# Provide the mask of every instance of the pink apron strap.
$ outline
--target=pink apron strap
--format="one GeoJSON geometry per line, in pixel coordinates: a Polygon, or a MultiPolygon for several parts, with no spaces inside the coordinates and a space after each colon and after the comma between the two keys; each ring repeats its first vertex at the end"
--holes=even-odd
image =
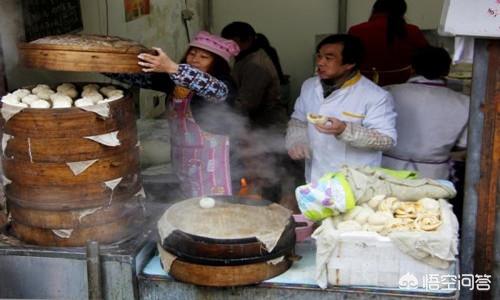
{"type": "Polygon", "coordinates": [[[183,99],[174,98],[172,110],[175,112],[170,119],[172,159],[173,167],[181,183],[181,190],[189,197],[197,197],[211,195],[232,195],[229,159],[229,139],[227,136],[211,134],[203,131],[196,123],[192,117],[189,107],[189,102],[193,95],[192,93],[183,99]]]}

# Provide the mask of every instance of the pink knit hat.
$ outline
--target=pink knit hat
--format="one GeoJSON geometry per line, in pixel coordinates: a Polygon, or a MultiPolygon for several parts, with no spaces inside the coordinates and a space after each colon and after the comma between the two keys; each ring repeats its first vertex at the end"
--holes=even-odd
{"type": "Polygon", "coordinates": [[[205,31],[200,31],[194,38],[192,42],[191,40],[190,46],[197,47],[203,49],[220,56],[228,62],[230,61],[230,59],[238,54],[240,50],[238,45],[234,41],[226,39],[209,33],[205,31]]]}

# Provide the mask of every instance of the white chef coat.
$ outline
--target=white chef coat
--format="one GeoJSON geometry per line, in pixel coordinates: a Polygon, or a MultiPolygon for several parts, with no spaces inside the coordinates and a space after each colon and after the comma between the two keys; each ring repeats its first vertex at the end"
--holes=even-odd
{"type": "Polygon", "coordinates": [[[421,76],[417,76],[402,84],[386,86],[387,90],[393,95],[398,118],[396,126],[398,133],[398,145],[385,153],[382,165],[388,168],[418,170],[422,176],[438,179],[447,179],[449,175],[449,158],[451,149],[456,145],[460,147],[466,147],[468,113],[469,109],[469,97],[447,88],[443,80],[429,80],[421,76]]]}
{"type": "MultiPolygon", "coordinates": [[[[333,117],[346,122],[357,123],[369,129],[375,129],[379,132],[390,137],[396,142],[397,135],[395,130],[396,118],[391,95],[368,79],[358,74],[347,82],[339,89],[331,93],[328,97],[324,98],[323,91],[319,77],[311,77],[303,83],[300,95],[296,102],[293,113],[291,117],[307,123],[307,113],[313,113],[333,117]]],[[[357,166],[380,166],[382,154],[380,151],[352,147],[333,135],[325,134],[318,131],[313,124],[308,123],[308,135],[311,151],[311,159],[306,159],[306,181],[316,180],[326,173],[337,171],[342,165],[357,166]]]]}

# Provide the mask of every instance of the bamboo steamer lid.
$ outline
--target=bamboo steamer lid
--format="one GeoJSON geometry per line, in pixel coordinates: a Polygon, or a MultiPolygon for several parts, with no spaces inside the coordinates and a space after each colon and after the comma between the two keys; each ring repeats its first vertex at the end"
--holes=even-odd
{"type": "Polygon", "coordinates": [[[138,64],[137,54],[145,52],[155,54],[154,50],[149,49],[142,45],[134,41],[118,37],[98,35],[82,35],[68,34],[66,35],[47,36],[28,43],[22,43],[18,45],[21,63],[26,67],[52,70],[67,71],[92,72],[127,73],[137,73],[142,72],[141,68],[138,64]]]}

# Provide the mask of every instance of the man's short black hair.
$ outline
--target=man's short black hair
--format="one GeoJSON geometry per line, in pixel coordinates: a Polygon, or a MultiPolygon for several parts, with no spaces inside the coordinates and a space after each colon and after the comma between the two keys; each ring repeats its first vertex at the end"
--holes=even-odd
{"type": "Polygon", "coordinates": [[[448,52],[444,48],[428,46],[424,48],[417,50],[413,56],[412,62],[412,66],[416,74],[423,76],[428,79],[432,80],[441,78],[449,74],[451,63],[451,58],[448,52]]]}
{"type": "Polygon", "coordinates": [[[318,53],[321,47],[327,44],[343,44],[342,57],[342,64],[353,64],[355,65],[354,69],[358,69],[362,59],[363,53],[363,46],[359,38],[351,35],[345,34],[336,34],[325,37],[317,46],[316,49],[316,53],[318,53]]]}
{"type": "Polygon", "coordinates": [[[247,41],[255,38],[256,33],[253,27],[249,24],[244,22],[236,21],[225,26],[222,30],[221,35],[223,38],[230,39],[238,38],[242,41],[247,41]]]}

